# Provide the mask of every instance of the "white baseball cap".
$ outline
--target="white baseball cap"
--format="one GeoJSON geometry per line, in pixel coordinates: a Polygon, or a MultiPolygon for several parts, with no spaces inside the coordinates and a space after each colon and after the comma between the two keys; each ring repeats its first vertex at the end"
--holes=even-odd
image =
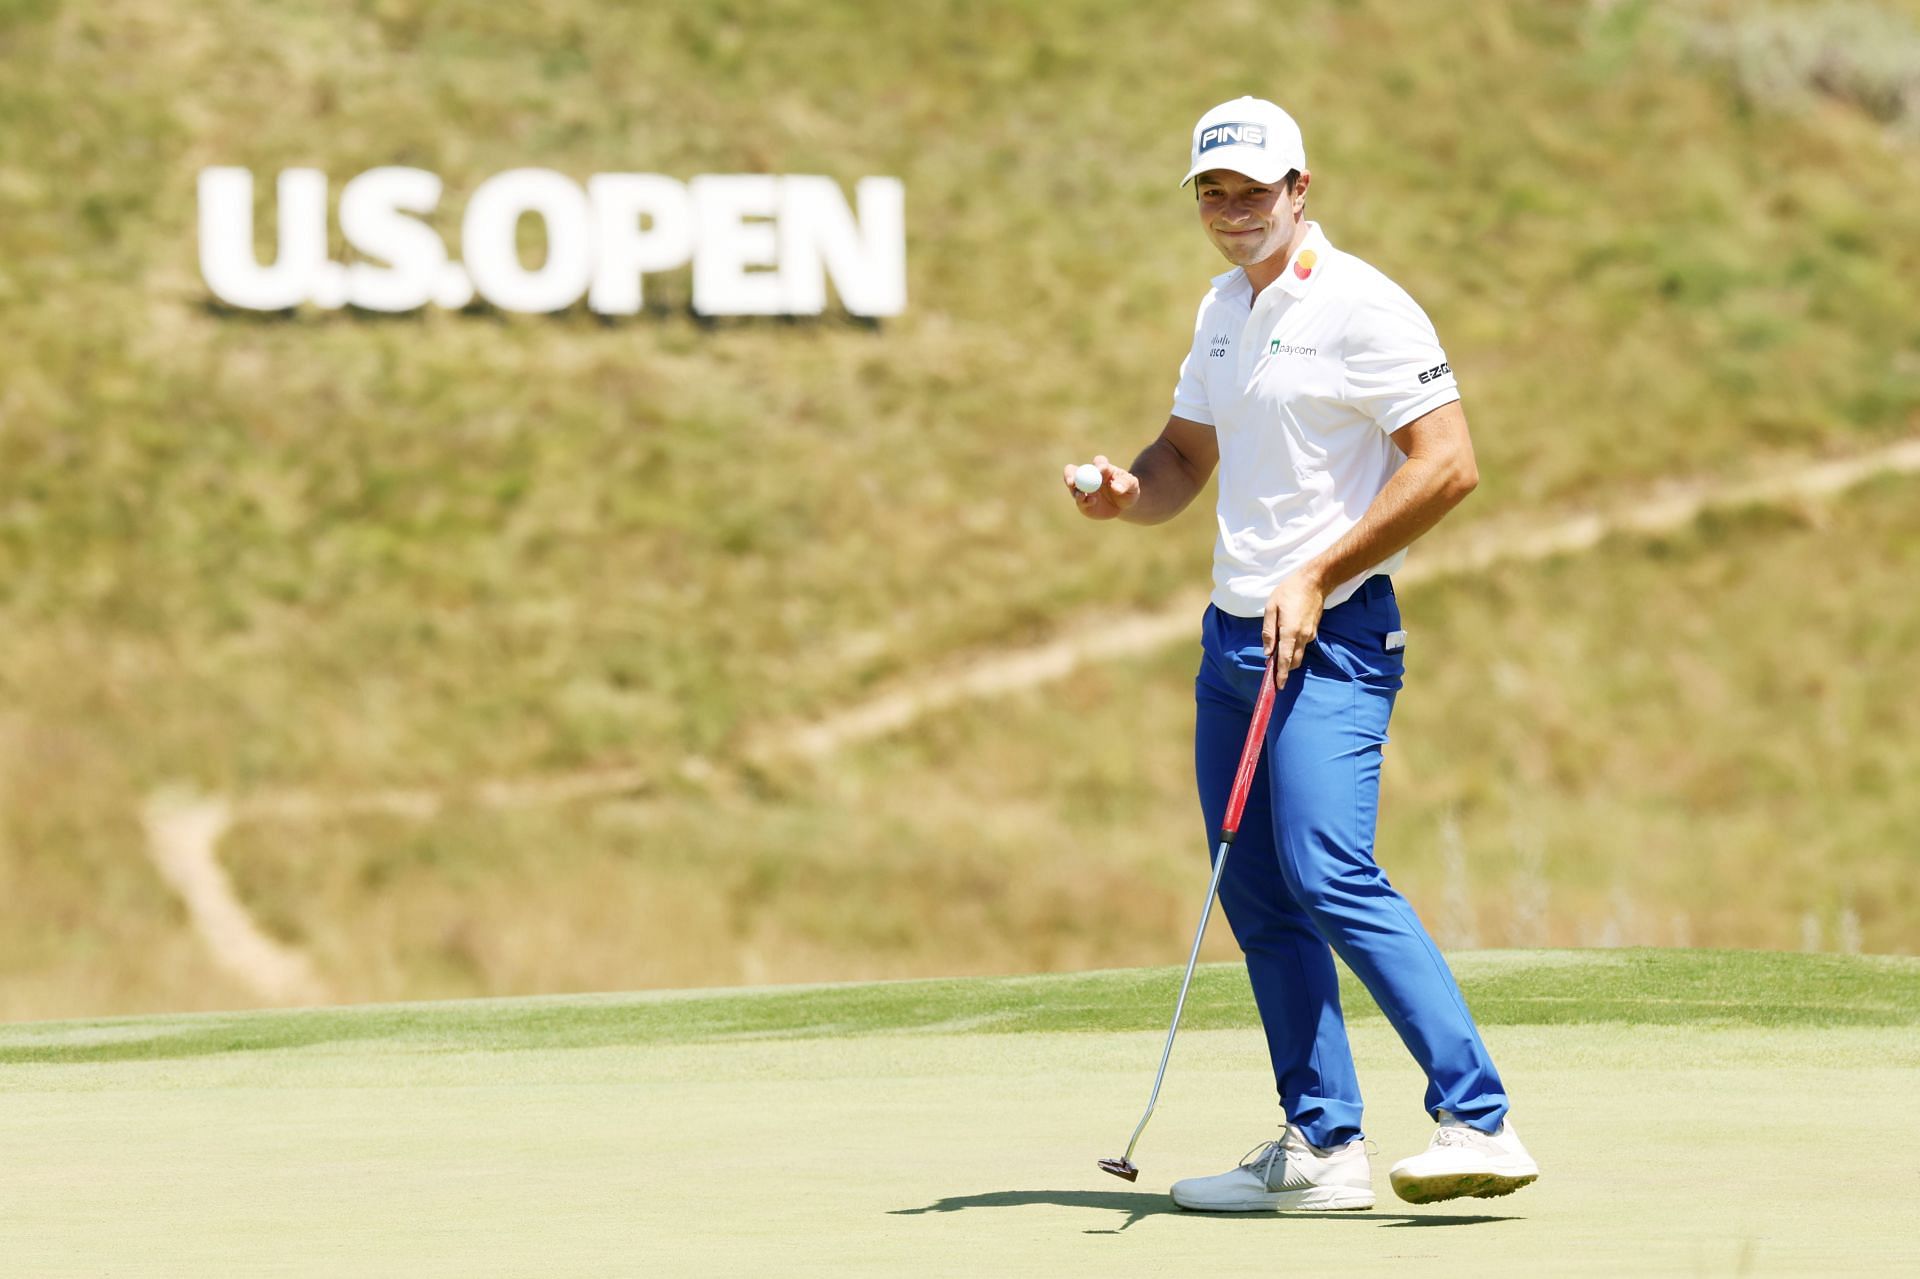
{"type": "Polygon", "coordinates": [[[1207,111],[1194,127],[1191,149],[1191,167],[1180,185],[1184,186],[1198,174],[1211,169],[1228,169],[1261,183],[1277,182],[1290,171],[1307,169],[1301,130],[1291,116],[1273,102],[1248,96],[1223,103],[1207,111]]]}

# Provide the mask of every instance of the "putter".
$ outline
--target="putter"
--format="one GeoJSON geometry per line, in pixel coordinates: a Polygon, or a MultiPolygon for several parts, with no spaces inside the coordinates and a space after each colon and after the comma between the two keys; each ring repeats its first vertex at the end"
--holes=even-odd
{"type": "Polygon", "coordinates": [[[1276,691],[1273,666],[1269,660],[1232,787],[1210,882],[1149,1100],[1123,1156],[1116,1159],[1099,1159],[1096,1164],[1101,1170],[1129,1181],[1136,1181],[1140,1171],[1130,1158],[1154,1108],[1160,1091],[1222,873],[1241,818],[1261,752],[1276,691]]]}

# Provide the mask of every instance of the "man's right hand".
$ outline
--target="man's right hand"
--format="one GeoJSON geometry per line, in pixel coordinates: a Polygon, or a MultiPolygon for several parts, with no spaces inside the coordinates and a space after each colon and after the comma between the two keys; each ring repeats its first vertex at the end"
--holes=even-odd
{"type": "Polygon", "coordinates": [[[1064,466],[1063,480],[1068,493],[1074,498],[1082,514],[1090,519],[1108,520],[1120,517],[1135,503],[1140,493],[1140,483],[1136,476],[1112,464],[1103,456],[1096,456],[1093,463],[1102,472],[1103,484],[1094,493],[1081,493],[1074,484],[1075,465],[1064,466]]]}

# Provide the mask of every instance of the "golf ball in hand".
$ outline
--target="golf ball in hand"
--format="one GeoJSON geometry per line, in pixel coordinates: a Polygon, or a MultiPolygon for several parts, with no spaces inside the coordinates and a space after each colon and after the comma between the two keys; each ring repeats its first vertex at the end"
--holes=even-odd
{"type": "Polygon", "coordinates": [[[1103,483],[1103,475],[1098,467],[1090,463],[1078,466],[1075,472],[1074,485],[1081,492],[1090,494],[1099,490],[1103,483]]]}

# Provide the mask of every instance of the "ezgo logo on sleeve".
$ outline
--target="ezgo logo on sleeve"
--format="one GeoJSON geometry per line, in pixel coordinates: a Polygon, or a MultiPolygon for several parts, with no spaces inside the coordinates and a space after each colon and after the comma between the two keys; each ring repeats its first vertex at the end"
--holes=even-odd
{"type": "Polygon", "coordinates": [[[692,309],[704,315],[812,315],[825,311],[829,277],[846,311],[861,316],[896,315],[905,309],[904,188],[896,178],[867,177],[855,184],[856,215],[834,180],[821,176],[711,175],[685,182],[655,174],[607,173],[581,184],[551,169],[520,168],[489,177],[469,197],[461,223],[458,261],[426,220],[443,194],[439,176],[411,167],[380,167],[346,181],[339,198],[340,231],[359,259],[347,265],[328,258],[328,178],[315,169],[284,169],[277,179],[277,255],[268,266],[254,253],[253,174],[244,168],[210,167],[199,173],[198,239],[202,275],[215,296],[233,307],[274,312],[303,304],[401,313],[430,305],[457,310],[478,296],[504,311],[539,313],[563,310],[585,296],[592,311],[615,316],[641,311],[643,276],[692,264],[692,309]],[[519,222],[528,215],[543,220],[548,246],[543,264],[529,269],[515,248],[519,222]]]}
{"type": "Polygon", "coordinates": [[[1227,122],[1210,127],[1202,133],[1198,150],[1202,154],[1222,145],[1243,145],[1264,148],[1266,132],[1265,126],[1256,123],[1238,122],[1227,122]]]}

